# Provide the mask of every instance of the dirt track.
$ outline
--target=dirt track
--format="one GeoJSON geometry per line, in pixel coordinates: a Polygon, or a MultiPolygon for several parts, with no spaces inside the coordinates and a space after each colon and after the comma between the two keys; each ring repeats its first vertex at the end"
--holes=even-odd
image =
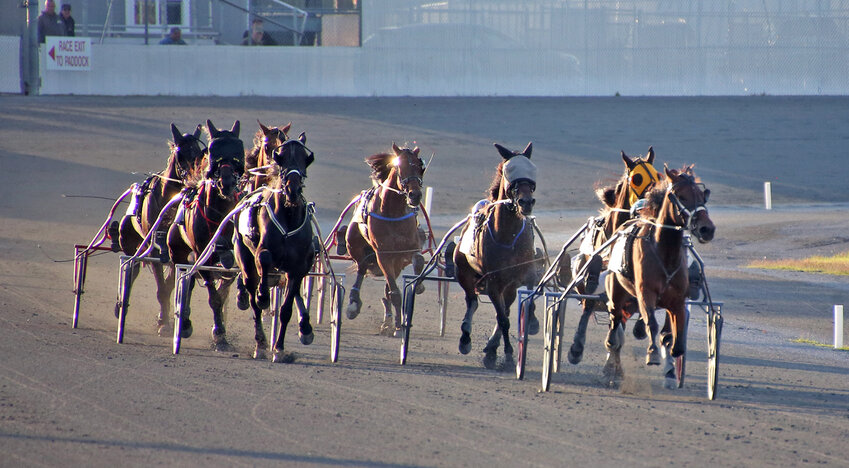
{"type": "MultiPolygon", "coordinates": [[[[0,96],[0,311],[0,466],[281,466],[622,466],[686,465],[763,466],[846,465],[845,441],[849,439],[848,353],[791,341],[799,338],[832,343],[832,304],[849,303],[849,280],[813,274],[771,272],[742,268],[751,259],[833,254],[849,249],[849,170],[844,163],[849,132],[849,98],[326,99],[36,98],[0,96]],[[459,287],[452,288],[447,335],[438,337],[434,287],[418,299],[408,365],[398,366],[398,340],[376,336],[380,283],[367,279],[363,314],[343,325],[341,361],[330,364],[328,322],[317,325],[316,342],[305,348],[290,330],[287,345],[299,358],[290,366],[250,360],[254,334],[250,316],[229,305],[228,331],[238,351],[224,355],[210,350],[210,319],[202,293],[194,295],[195,333],[177,357],[170,354],[170,341],[154,334],[155,302],[150,274],[143,274],[134,288],[124,345],[115,344],[114,302],[118,259],[112,253],[91,259],[79,328],[72,330],[72,262],[72,244],[88,242],[102,222],[111,202],[74,196],[117,197],[129,184],[164,166],[170,121],[185,131],[209,118],[221,128],[240,118],[247,145],[259,119],[274,126],[292,121],[295,132],[305,131],[318,159],[310,170],[306,198],[316,202],[323,225],[329,225],[354,194],[369,183],[363,156],[388,149],[391,142],[419,144],[425,154],[436,153],[425,179],[434,189],[434,231],[438,237],[482,195],[498,159],[492,141],[517,149],[532,140],[539,172],[537,214],[550,249],[555,250],[596,208],[592,185],[621,174],[620,148],[633,155],[653,144],[659,159],[677,168],[689,162],[713,191],[710,207],[718,238],[698,249],[707,262],[711,292],[726,304],[718,400],[706,401],[704,319],[691,318],[686,385],[678,391],[664,390],[659,369],[642,366],[645,344],[626,334],[626,379],[619,388],[607,388],[601,378],[604,327],[591,324],[584,362],[555,374],[551,393],[538,393],[542,340],[532,337],[526,381],[516,381],[513,373],[483,370],[479,351],[495,320],[489,305],[482,304],[476,316],[472,353],[464,357],[456,351],[462,300],[459,287]],[[772,181],[775,210],[762,210],[762,182],[772,181]]],[[[578,314],[571,304],[566,333],[571,336],[578,314]]]]}

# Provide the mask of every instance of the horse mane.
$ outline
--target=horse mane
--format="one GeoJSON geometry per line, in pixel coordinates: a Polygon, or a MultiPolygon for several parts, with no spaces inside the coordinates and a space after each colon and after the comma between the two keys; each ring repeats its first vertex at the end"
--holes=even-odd
{"type": "Polygon", "coordinates": [[[259,154],[261,150],[264,136],[261,129],[254,135],[253,144],[253,148],[246,153],[245,159],[245,163],[246,169],[252,169],[257,167],[258,165],[259,154]]]}
{"type": "Polygon", "coordinates": [[[200,186],[205,177],[206,169],[209,160],[208,156],[205,152],[202,162],[196,166],[189,169],[184,182],[184,186],[189,187],[195,188],[200,186]]]}
{"type": "Polygon", "coordinates": [[[486,192],[487,199],[491,202],[498,201],[501,187],[501,183],[503,176],[503,166],[506,162],[506,160],[502,160],[496,168],[496,171],[490,187],[486,192]]]}
{"type": "Polygon", "coordinates": [[[379,153],[366,157],[365,162],[371,167],[372,171],[371,176],[372,180],[379,184],[385,181],[388,177],[393,166],[391,165],[392,160],[395,156],[389,153],[379,153]]]}

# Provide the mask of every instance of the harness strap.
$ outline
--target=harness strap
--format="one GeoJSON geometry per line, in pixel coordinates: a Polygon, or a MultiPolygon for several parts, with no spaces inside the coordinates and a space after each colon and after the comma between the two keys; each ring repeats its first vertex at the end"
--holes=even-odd
{"type": "Polygon", "coordinates": [[[372,217],[379,220],[392,222],[405,220],[417,215],[417,211],[412,211],[400,217],[396,217],[392,218],[383,216],[373,212],[367,212],[368,216],[372,217]]]}

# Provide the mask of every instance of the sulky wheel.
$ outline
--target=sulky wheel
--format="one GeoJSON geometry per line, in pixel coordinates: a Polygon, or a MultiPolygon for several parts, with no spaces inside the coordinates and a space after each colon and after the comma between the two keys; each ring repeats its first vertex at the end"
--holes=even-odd
{"type": "Polygon", "coordinates": [[[121,344],[123,340],[127,310],[128,311],[130,294],[132,283],[133,268],[135,266],[133,262],[122,262],[120,269],[119,292],[119,296],[116,305],[116,315],[118,320],[117,343],[121,344]]]}
{"type": "Polygon", "coordinates": [[[415,295],[415,283],[414,283],[404,288],[404,295],[402,303],[402,343],[400,351],[400,364],[404,365],[406,362],[409,345],[411,322],[414,307],[415,295]]]}
{"type": "Polygon", "coordinates": [[[173,354],[179,354],[181,345],[181,334],[183,326],[183,314],[188,310],[190,297],[190,288],[193,277],[186,275],[181,278],[179,269],[175,274],[178,279],[175,298],[176,303],[173,344],[172,350],[173,354]]]}
{"type": "Polygon", "coordinates": [[[707,388],[709,401],[716,399],[718,376],[718,365],[720,348],[721,334],[723,322],[722,316],[718,314],[712,314],[708,321],[708,386],[707,388]]]}
{"type": "MultiPolygon", "coordinates": [[[[341,329],[342,313],[342,306],[344,298],[344,290],[335,281],[332,285],[333,294],[331,304],[331,318],[330,322],[331,334],[331,362],[337,362],[339,350],[341,329]]],[[[328,285],[325,282],[325,287],[328,285]]]]}
{"type": "Polygon", "coordinates": [[[519,335],[518,340],[518,357],[516,365],[516,375],[518,380],[523,380],[525,370],[528,340],[528,318],[529,314],[533,309],[534,305],[533,301],[527,302],[522,301],[520,305],[518,331],[519,335]]]}
{"type": "Polygon", "coordinates": [[[560,307],[547,307],[544,316],[544,347],[542,373],[542,391],[548,391],[551,381],[551,377],[554,370],[554,362],[557,356],[556,342],[558,337],[558,327],[560,307]]]}

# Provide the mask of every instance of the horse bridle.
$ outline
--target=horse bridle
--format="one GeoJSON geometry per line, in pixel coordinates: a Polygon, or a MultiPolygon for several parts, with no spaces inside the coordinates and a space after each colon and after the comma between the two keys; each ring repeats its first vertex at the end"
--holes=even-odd
{"type": "Polygon", "coordinates": [[[526,184],[529,185],[531,193],[533,194],[536,188],[536,184],[533,180],[525,178],[521,178],[512,182],[508,182],[507,190],[506,190],[510,201],[509,208],[514,211],[518,210],[518,203],[517,199],[519,186],[526,184]]]}
{"type": "Polygon", "coordinates": [[[668,195],[678,210],[678,214],[686,215],[686,221],[683,229],[691,231],[698,239],[699,235],[695,229],[695,215],[701,211],[707,211],[706,204],[710,191],[705,188],[704,184],[695,182],[691,180],[687,180],[684,182],[694,184],[698,190],[699,188],[704,196],[704,202],[698,204],[691,210],[687,209],[674,192],[674,189],[683,182],[678,182],[669,186],[667,190],[668,195]]]}
{"type": "MultiPolygon", "coordinates": [[[[176,158],[177,168],[177,174],[184,183],[189,177],[191,168],[183,166],[180,156],[176,158]]],[[[206,144],[202,140],[198,138],[193,135],[189,135],[185,140],[193,140],[186,143],[190,144],[198,142],[201,155],[208,149],[206,144]],[[200,148],[200,145],[203,145],[203,148],[200,148]]],[[[178,145],[175,148],[176,155],[179,155],[181,150],[182,150],[184,146],[178,145]]]]}
{"type": "MultiPolygon", "coordinates": [[[[281,172],[281,179],[285,180],[294,175],[299,175],[302,181],[301,184],[303,187],[303,179],[307,178],[306,174],[295,168],[285,168],[281,166],[280,168],[281,172]]],[[[307,159],[314,158],[314,152],[307,147],[304,143],[297,139],[290,139],[285,141],[276,147],[275,151],[280,148],[284,148],[287,145],[296,143],[302,146],[307,153],[307,159]]]]}

